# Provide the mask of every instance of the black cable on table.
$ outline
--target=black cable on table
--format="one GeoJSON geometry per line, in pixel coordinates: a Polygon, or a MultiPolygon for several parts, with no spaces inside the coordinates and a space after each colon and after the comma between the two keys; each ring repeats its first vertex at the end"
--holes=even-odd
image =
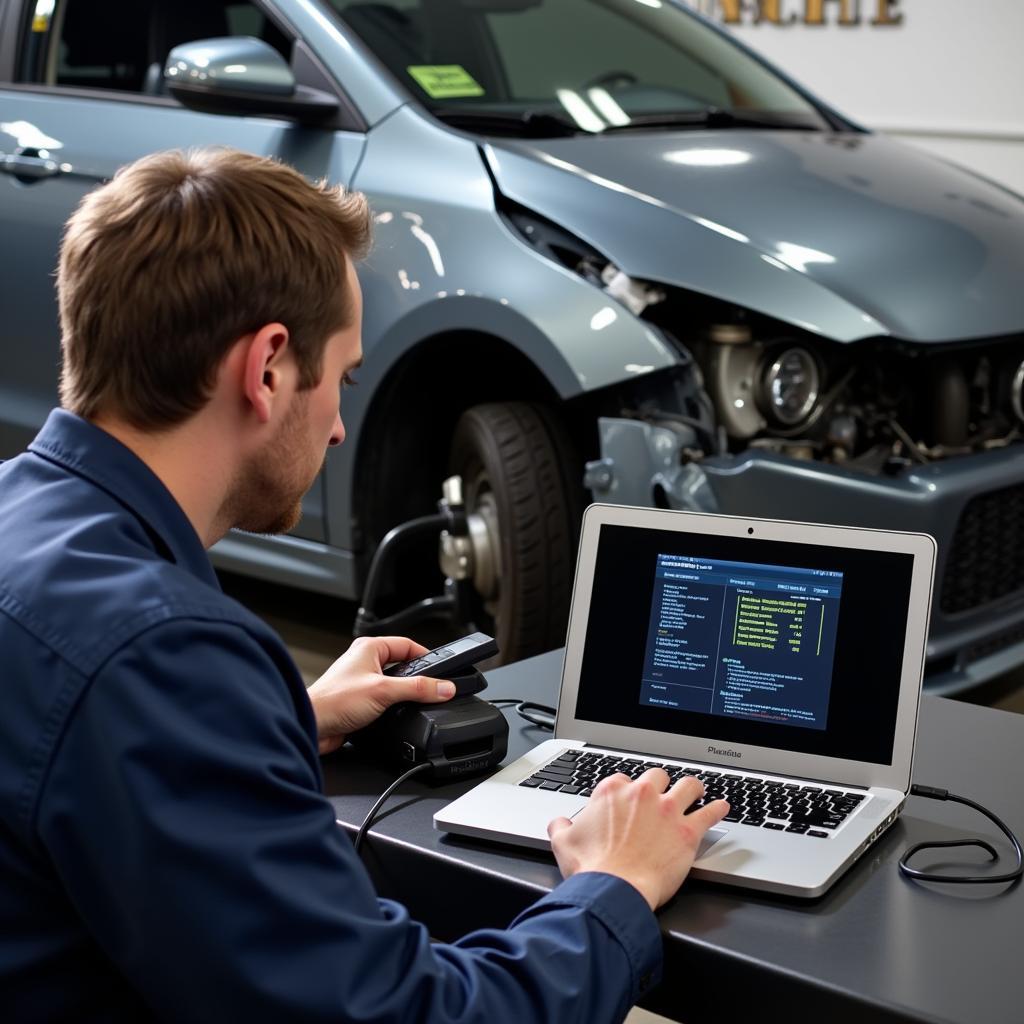
{"type": "Polygon", "coordinates": [[[487,702],[497,706],[515,706],[516,713],[534,726],[553,731],[556,713],[556,708],[519,698],[496,698],[487,702]]]}
{"type": "Polygon", "coordinates": [[[942,801],[953,801],[973,808],[994,822],[1010,841],[1015,851],[1017,863],[1012,871],[999,875],[948,875],[922,871],[909,867],[909,859],[922,850],[970,846],[983,848],[993,860],[998,860],[998,853],[990,843],[982,839],[924,842],[913,845],[899,861],[899,870],[914,880],[955,884],[992,884],[1015,882],[1024,875],[1024,852],[1015,834],[994,814],[979,804],[967,798],[954,795],[945,790],[926,786],[912,785],[910,795],[942,801]]]}
{"type": "Polygon", "coordinates": [[[415,775],[433,767],[432,762],[426,761],[415,766],[396,779],[381,795],[368,813],[358,830],[354,839],[355,852],[359,853],[362,842],[382,806],[398,787],[408,779],[415,775]]]}

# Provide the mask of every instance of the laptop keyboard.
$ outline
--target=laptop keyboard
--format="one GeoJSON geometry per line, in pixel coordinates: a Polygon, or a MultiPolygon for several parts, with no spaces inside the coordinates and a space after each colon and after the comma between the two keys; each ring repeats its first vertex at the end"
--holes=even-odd
{"type": "Polygon", "coordinates": [[[682,766],[573,748],[563,752],[519,785],[527,787],[589,797],[599,781],[619,772],[635,779],[652,767],[664,768],[673,783],[687,775],[698,778],[705,785],[705,797],[689,806],[687,813],[722,797],[731,803],[725,821],[817,838],[828,838],[865,798],[865,794],[820,786],[803,785],[746,774],[723,773],[694,766],[682,766]]]}

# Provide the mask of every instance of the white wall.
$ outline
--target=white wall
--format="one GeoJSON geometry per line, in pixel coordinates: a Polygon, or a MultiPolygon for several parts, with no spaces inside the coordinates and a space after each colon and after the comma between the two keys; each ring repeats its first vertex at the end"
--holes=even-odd
{"type": "MultiPolygon", "coordinates": [[[[826,25],[803,24],[808,0],[739,0],[741,24],[728,26],[736,36],[849,117],[867,127],[882,130],[973,169],[1024,195],[1024,0],[887,0],[887,10],[903,19],[899,25],[872,25],[881,0],[846,0],[848,12],[857,12],[860,24],[839,26],[841,0],[824,0],[826,25]],[[761,3],[770,11],[774,2],[783,18],[797,17],[792,24],[754,23],[761,3]]],[[[738,0],[686,0],[692,6],[722,24],[726,10],[735,8],[738,0]]]]}

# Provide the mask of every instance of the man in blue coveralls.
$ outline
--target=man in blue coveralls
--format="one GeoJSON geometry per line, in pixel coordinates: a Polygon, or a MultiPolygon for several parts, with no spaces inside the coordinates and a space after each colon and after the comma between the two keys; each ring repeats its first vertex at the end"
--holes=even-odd
{"type": "Polygon", "coordinates": [[[555,820],[549,832],[564,881],[503,931],[479,931],[452,945],[435,945],[399,904],[379,899],[322,791],[318,759],[397,700],[442,701],[452,696],[450,682],[384,677],[381,666],[425,652],[404,637],[357,641],[308,692],[279,637],[221,591],[205,551],[233,527],[268,533],[291,529],[328,448],[345,438],[337,395],[361,360],[361,294],[352,264],[368,245],[369,216],[363,197],[311,184],[285,165],[226,150],[145,157],[86,198],[66,226],[58,278],[63,347],[62,401],[27,451],[0,468],[0,1006],[7,1021],[485,1022],[618,1021],[660,973],[661,942],[654,912],[686,877],[702,834],[727,812],[722,801],[683,816],[703,787],[689,777],[668,790],[664,771],[605,780],[576,821],[555,820]]]}

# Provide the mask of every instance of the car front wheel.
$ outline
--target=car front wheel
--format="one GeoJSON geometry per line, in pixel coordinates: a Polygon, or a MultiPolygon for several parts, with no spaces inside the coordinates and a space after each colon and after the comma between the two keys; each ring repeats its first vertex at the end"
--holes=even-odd
{"type": "Polygon", "coordinates": [[[462,477],[464,499],[473,541],[473,581],[476,600],[476,623],[481,629],[492,631],[500,646],[500,663],[509,663],[564,644],[571,593],[579,525],[583,504],[581,468],[564,428],[545,406],[521,402],[480,404],[464,412],[457,425],[451,446],[450,473],[462,477]]]}

